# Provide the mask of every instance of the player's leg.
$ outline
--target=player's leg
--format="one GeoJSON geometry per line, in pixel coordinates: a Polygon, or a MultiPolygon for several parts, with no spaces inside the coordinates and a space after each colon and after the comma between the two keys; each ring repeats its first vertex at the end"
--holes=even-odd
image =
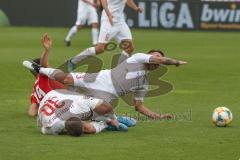
{"type": "Polygon", "coordinates": [[[24,61],[23,64],[25,67],[31,70],[33,70],[37,73],[43,74],[44,75],[48,77],[53,80],[55,80],[63,84],[65,84],[65,80],[67,84],[72,85],[72,84],[74,81],[73,82],[73,78],[71,78],[71,74],[67,73],[65,73],[61,70],[52,68],[48,68],[40,67],[38,64],[30,62],[31,61],[24,61]]]}
{"type": "Polygon", "coordinates": [[[100,32],[99,34],[98,43],[95,47],[91,47],[86,49],[76,56],[72,58],[72,59],[68,61],[68,69],[70,72],[74,65],[75,65],[79,62],[86,58],[91,56],[95,56],[97,54],[103,53],[105,49],[106,44],[117,34],[116,29],[108,22],[102,21],[104,22],[101,22],[100,32]]]}
{"type": "Polygon", "coordinates": [[[98,23],[99,24],[97,11],[96,10],[95,8],[90,8],[88,16],[88,23],[92,25],[92,43],[95,47],[96,46],[98,42],[99,31],[98,27],[99,27],[98,23]]]}
{"type": "Polygon", "coordinates": [[[84,59],[88,58],[89,57],[97,55],[95,54],[99,54],[103,52],[104,52],[104,50],[105,44],[98,44],[94,47],[92,47],[88,48],[81,52],[70,60],[69,62],[73,64],[73,65],[77,65],[76,64],[84,59]]]}
{"type": "Polygon", "coordinates": [[[119,64],[121,63],[130,56],[131,56],[131,55],[134,50],[134,48],[132,40],[132,35],[130,30],[126,23],[124,23],[120,26],[119,30],[120,32],[115,36],[116,40],[120,43],[120,47],[122,50],[118,63],[119,64]]]}
{"type": "Polygon", "coordinates": [[[98,27],[98,23],[92,23],[92,43],[95,47],[97,45],[98,41],[99,30],[98,27]]]}
{"type": "Polygon", "coordinates": [[[113,112],[113,106],[111,104],[104,101],[105,102],[99,102],[95,107],[93,110],[97,115],[102,116],[109,113],[113,112]]]}
{"type": "Polygon", "coordinates": [[[71,40],[74,35],[84,26],[82,25],[76,25],[72,26],[72,27],[69,31],[64,41],[66,46],[70,46],[71,44],[71,40]]]}
{"type": "Polygon", "coordinates": [[[66,46],[70,46],[71,44],[71,40],[74,35],[82,28],[86,21],[87,12],[86,11],[83,7],[82,9],[81,6],[79,6],[77,14],[77,19],[75,25],[71,28],[66,37],[64,41],[66,45],[66,46]]]}

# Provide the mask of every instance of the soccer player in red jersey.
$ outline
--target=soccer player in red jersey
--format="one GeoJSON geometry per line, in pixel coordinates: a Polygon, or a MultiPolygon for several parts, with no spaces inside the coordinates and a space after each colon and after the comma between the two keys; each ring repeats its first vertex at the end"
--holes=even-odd
{"type": "MultiPolygon", "coordinates": [[[[36,78],[35,84],[34,84],[32,93],[30,97],[30,101],[31,103],[28,111],[28,115],[31,116],[36,116],[38,112],[38,109],[40,101],[43,99],[46,94],[52,90],[57,89],[63,89],[64,87],[65,86],[56,81],[50,79],[46,76],[45,75],[37,74],[36,72],[32,71],[34,74],[36,78]]],[[[34,62],[39,64],[44,67],[49,67],[48,60],[49,50],[50,50],[52,45],[52,41],[50,37],[46,34],[45,34],[42,39],[41,41],[44,48],[43,52],[40,59],[41,60],[37,59],[34,62]]]]}

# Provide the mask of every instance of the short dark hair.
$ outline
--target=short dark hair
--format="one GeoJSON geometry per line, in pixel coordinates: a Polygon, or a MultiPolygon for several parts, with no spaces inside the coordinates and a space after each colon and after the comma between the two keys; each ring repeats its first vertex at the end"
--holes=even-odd
{"type": "Polygon", "coordinates": [[[153,49],[147,52],[149,53],[158,52],[159,53],[164,57],[165,56],[164,52],[160,51],[162,50],[157,50],[153,49]]]}
{"type": "Polygon", "coordinates": [[[72,136],[78,137],[82,135],[83,133],[83,128],[82,123],[80,118],[74,117],[73,117],[69,118],[69,119],[65,121],[65,127],[67,134],[71,135],[72,136]]]}

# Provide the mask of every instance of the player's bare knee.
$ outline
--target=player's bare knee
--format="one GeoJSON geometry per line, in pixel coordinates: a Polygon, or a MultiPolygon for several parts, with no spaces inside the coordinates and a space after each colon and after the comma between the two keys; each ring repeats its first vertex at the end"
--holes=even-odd
{"type": "Polygon", "coordinates": [[[74,82],[73,78],[71,74],[67,74],[63,81],[63,84],[66,85],[73,85],[74,83],[74,82]]]}
{"type": "Polygon", "coordinates": [[[134,51],[134,47],[133,44],[131,40],[123,40],[121,43],[121,47],[124,51],[130,55],[132,55],[130,54],[134,51]]]}
{"type": "Polygon", "coordinates": [[[113,110],[113,106],[110,104],[106,102],[105,101],[102,105],[104,106],[106,114],[107,113],[114,111],[113,110]]]}
{"type": "Polygon", "coordinates": [[[99,54],[104,52],[105,48],[105,44],[97,44],[96,48],[95,46],[96,52],[96,54],[99,54]]]}
{"type": "Polygon", "coordinates": [[[92,28],[97,28],[98,30],[98,23],[92,23],[92,28]]]}
{"type": "Polygon", "coordinates": [[[128,46],[130,47],[126,49],[125,52],[129,54],[130,55],[133,53],[134,49],[135,48],[131,45],[132,46],[128,46]]]}
{"type": "Polygon", "coordinates": [[[106,102],[104,102],[102,103],[97,105],[95,109],[94,110],[97,114],[102,115],[109,113],[113,111],[113,106],[110,104],[106,102]]]}

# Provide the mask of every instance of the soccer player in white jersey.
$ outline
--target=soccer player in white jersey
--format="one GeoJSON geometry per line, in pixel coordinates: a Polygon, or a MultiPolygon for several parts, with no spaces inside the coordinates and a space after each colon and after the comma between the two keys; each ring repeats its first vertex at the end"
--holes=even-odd
{"type": "Polygon", "coordinates": [[[107,44],[110,40],[114,39],[119,43],[120,43],[122,50],[123,48],[122,53],[120,57],[119,62],[120,63],[133,52],[134,48],[132,42],[132,35],[130,30],[128,26],[125,21],[124,13],[124,9],[126,5],[126,4],[131,8],[138,12],[142,12],[142,9],[137,6],[134,2],[133,0],[101,0],[103,9],[101,19],[100,33],[99,35],[98,44],[94,47],[92,47],[88,48],[80,53],[80,54],[68,61],[68,68],[70,71],[72,70],[74,65],[75,65],[82,60],[87,57],[96,55],[97,54],[103,53],[107,44]]]}
{"type": "Polygon", "coordinates": [[[111,116],[114,116],[110,113],[109,116],[100,116],[95,112],[99,109],[95,109],[104,105],[103,100],[98,99],[79,94],[78,93],[69,91],[65,89],[61,89],[59,90],[53,90],[46,94],[40,103],[38,114],[38,119],[40,123],[41,127],[41,132],[44,134],[50,134],[55,135],[66,132],[73,136],[79,136],[84,133],[93,134],[98,133],[107,128],[108,124],[107,123],[113,124],[118,122],[116,121],[112,121],[111,116]],[[86,121],[89,120],[98,120],[101,119],[101,121],[86,121]],[[71,122],[73,117],[76,122],[71,122]]]}
{"type": "Polygon", "coordinates": [[[71,28],[64,41],[66,46],[70,46],[71,44],[71,40],[74,35],[87,23],[92,26],[92,44],[95,45],[97,44],[98,40],[98,36],[99,32],[98,27],[98,16],[96,8],[100,4],[100,0],[78,0],[77,19],[75,25],[71,28]]]}
{"type": "MultiPolygon", "coordinates": [[[[115,114],[110,113],[107,115],[101,116],[101,113],[108,108],[109,104],[99,99],[87,96],[66,90],[63,86],[57,87],[55,83],[60,83],[56,81],[52,81],[46,76],[39,74],[37,81],[37,84],[34,85],[34,91],[37,92],[37,90],[41,89],[41,98],[42,99],[38,98],[38,102],[35,102],[38,115],[39,121],[41,125],[41,132],[44,134],[53,134],[55,135],[67,131],[70,135],[77,136],[83,133],[93,134],[94,133],[98,133],[110,125],[111,125],[112,130],[127,131],[127,128],[124,123],[129,126],[134,126],[136,122],[131,119],[127,119],[123,117],[118,117],[120,118],[119,129],[118,126],[118,122],[116,118],[115,114]],[[83,121],[81,120],[94,120],[92,121],[83,121]],[[38,86],[38,89],[35,89],[36,85],[38,86]],[[71,118],[76,117],[73,119],[71,118]]],[[[52,44],[52,40],[46,33],[41,40],[44,49],[40,59],[41,66],[46,67],[50,67],[48,61],[48,57],[52,44]]],[[[108,112],[112,111],[110,109],[108,112]]]]}
{"type": "Polygon", "coordinates": [[[158,50],[150,50],[148,54],[142,53],[137,53],[127,59],[116,67],[110,70],[103,70],[98,73],[65,73],[61,70],[50,68],[44,68],[33,64],[29,65],[29,68],[34,68],[35,71],[45,75],[49,77],[54,80],[56,80],[66,85],[74,86],[86,91],[87,95],[90,95],[97,98],[102,99],[109,103],[111,103],[113,108],[115,107],[112,102],[119,97],[128,93],[133,93],[134,97],[133,101],[136,111],[145,115],[153,119],[169,118],[169,115],[160,115],[152,111],[146,107],[143,103],[145,95],[148,90],[148,71],[158,68],[160,64],[167,65],[173,65],[180,66],[188,63],[187,62],[173,59],[165,57],[164,53],[158,50]]]}

